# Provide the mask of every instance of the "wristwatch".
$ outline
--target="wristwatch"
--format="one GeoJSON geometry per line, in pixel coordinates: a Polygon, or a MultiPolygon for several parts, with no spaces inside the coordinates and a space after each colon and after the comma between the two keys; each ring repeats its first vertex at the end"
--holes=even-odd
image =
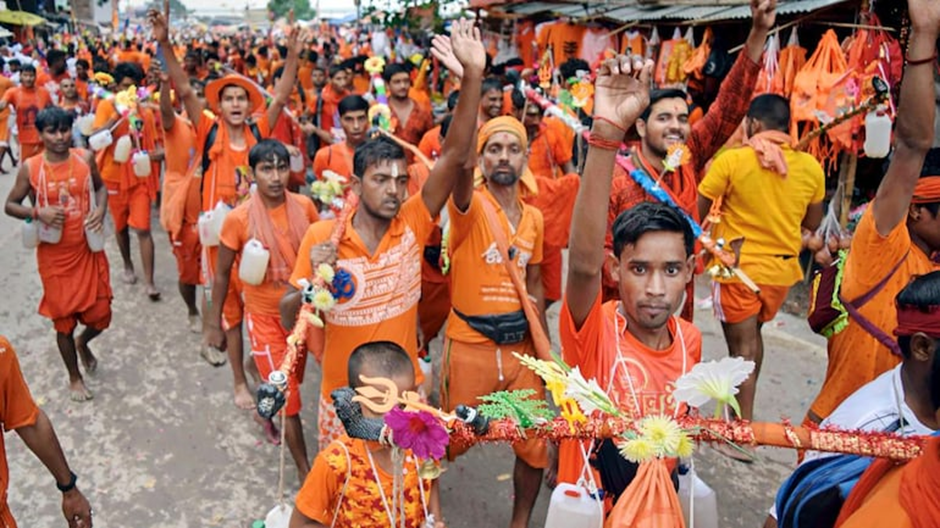
{"type": "Polygon", "coordinates": [[[68,492],[72,490],[76,487],[77,477],[75,473],[70,471],[70,479],[68,483],[64,485],[56,482],[56,486],[59,491],[63,493],[68,492]]]}

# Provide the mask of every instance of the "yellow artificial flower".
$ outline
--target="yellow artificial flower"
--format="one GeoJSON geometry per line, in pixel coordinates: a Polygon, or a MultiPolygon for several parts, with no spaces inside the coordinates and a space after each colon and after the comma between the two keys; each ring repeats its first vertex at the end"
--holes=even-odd
{"type": "Polygon", "coordinates": [[[587,419],[581,411],[576,401],[572,399],[564,399],[559,406],[561,415],[566,421],[568,423],[570,432],[574,434],[574,423],[586,423],[587,419]]]}
{"type": "Polygon", "coordinates": [[[380,73],[384,70],[385,65],[385,61],[383,57],[379,56],[374,56],[366,60],[364,64],[364,69],[371,74],[375,74],[380,73]]]}
{"type": "Polygon", "coordinates": [[[567,387],[568,379],[567,373],[556,363],[537,359],[528,355],[523,355],[513,352],[513,355],[525,366],[533,371],[547,383],[553,383],[559,386],[567,387]]]}
{"type": "Polygon", "coordinates": [[[678,446],[676,450],[676,456],[683,458],[690,458],[693,454],[695,445],[687,433],[684,431],[681,432],[678,446]]]}
{"type": "Polygon", "coordinates": [[[656,415],[643,418],[640,422],[639,429],[641,436],[649,440],[655,447],[659,456],[674,456],[679,446],[682,434],[682,430],[679,426],[673,419],[663,415],[656,415]]]}
{"type": "Polygon", "coordinates": [[[335,272],[332,266],[325,263],[321,263],[317,269],[317,274],[327,285],[333,282],[335,276],[335,272]]]}
{"type": "Polygon", "coordinates": [[[622,456],[631,462],[636,463],[641,463],[655,458],[657,454],[656,446],[647,438],[641,437],[627,441],[620,447],[620,452],[622,456]]]}
{"type": "Polygon", "coordinates": [[[313,304],[315,308],[321,312],[328,312],[335,304],[335,300],[331,292],[325,289],[317,289],[313,296],[313,304]]]}

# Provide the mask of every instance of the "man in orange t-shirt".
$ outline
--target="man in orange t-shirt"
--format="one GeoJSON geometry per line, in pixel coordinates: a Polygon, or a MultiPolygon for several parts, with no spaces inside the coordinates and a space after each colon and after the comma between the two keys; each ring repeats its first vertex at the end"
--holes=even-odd
{"type": "MultiPolygon", "coordinates": [[[[450,222],[448,248],[451,254],[452,308],[447,323],[441,386],[442,407],[448,412],[460,405],[476,405],[479,397],[498,391],[533,390],[537,399],[544,399],[544,386],[536,374],[522,364],[515,355],[536,355],[528,324],[541,324],[547,329],[544,319],[534,322],[528,320],[522,304],[531,297],[540,313],[544,313],[544,299],[541,280],[543,218],[539,210],[524,203],[519,195],[519,181],[526,165],[526,132],[521,122],[510,116],[501,116],[486,122],[479,132],[477,147],[484,184],[474,192],[472,178],[468,178],[455,188],[448,210],[450,222]],[[509,246],[509,265],[504,262],[493,229],[500,229],[509,246]],[[525,283],[526,292],[518,291],[506,266],[516,266],[525,283]],[[490,213],[499,220],[496,226],[491,222],[490,213]]],[[[543,470],[549,465],[545,440],[532,439],[512,445],[516,455],[512,526],[527,526],[540,487],[543,470]]],[[[467,445],[450,445],[447,453],[451,460],[469,449],[467,445]]]]}
{"type": "MultiPolygon", "coordinates": [[[[301,240],[309,225],[318,220],[318,214],[311,200],[301,195],[287,192],[289,174],[289,153],[283,144],[273,139],[266,139],[253,146],[249,154],[250,170],[257,189],[248,200],[236,208],[227,216],[221,233],[216,275],[207,321],[206,339],[209,344],[219,349],[225,349],[225,334],[221,325],[221,309],[236,259],[245,264],[249,243],[260,242],[269,255],[266,268],[252,277],[241,275],[247,325],[253,358],[262,379],[267,380],[272,372],[280,369],[286,355],[288,331],[280,324],[279,301],[287,289],[287,281],[295,265],[301,240]]],[[[303,481],[309,469],[306,446],[299,414],[301,407],[299,387],[303,369],[302,364],[289,376],[286,412],[286,441],[297,468],[299,480],[303,481]]]]}
{"type": "MultiPolygon", "coordinates": [[[[129,229],[133,229],[137,236],[144,275],[146,295],[153,301],[159,300],[161,295],[154,282],[154,245],[151,233],[151,211],[159,184],[159,175],[151,170],[149,175],[141,177],[135,173],[133,155],[140,151],[148,152],[152,161],[163,161],[162,149],[156,150],[158,132],[153,111],[142,103],[137,104],[131,115],[125,117],[121,115],[113,99],[99,101],[95,114],[94,127],[96,132],[110,129],[115,142],[97,153],[97,161],[104,181],[108,188],[110,210],[114,224],[118,245],[124,264],[123,281],[128,284],[135,284],[137,279],[130,251],[130,234],[129,229]],[[131,141],[132,153],[126,161],[115,161],[115,153],[122,137],[126,137],[131,141]],[[140,123],[136,130],[131,129],[131,121],[140,123]]],[[[117,65],[112,72],[118,93],[143,82],[144,73],[137,64],[124,62],[117,65]]]]}
{"type": "Polygon", "coordinates": [[[425,133],[434,125],[431,114],[408,95],[412,83],[409,72],[403,64],[394,63],[386,66],[382,76],[388,88],[388,105],[391,111],[391,129],[397,137],[412,145],[417,145],[425,133]]]}
{"type": "Polygon", "coordinates": [[[52,104],[51,96],[45,88],[36,86],[36,68],[30,64],[22,66],[20,73],[20,86],[6,90],[0,100],[0,111],[12,106],[16,111],[16,122],[20,147],[20,160],[23,161],[42,152],[43,144],[35,124],[36,115],[43,109],[52,104]]]}
{"type": "MultiPolygon", "coordinates": [[[[611,267],[619,285],[618,299],[602,303],[601,271],[607,256],[604,248],[606,209],[618,146],[641,112],[648,94],[652,62],[632,64],[631,58],[621,56],[603,63],[597,73],[594,125],[590,136],[605,141],[588,149],[582,184],[576,200],[572,224],[567,288],[559,322],[564,361],[570,366],[579,368],[586,379],[595,379],[619,408],[635,418],[661,414],[675,416],[681,411],[671,396],[675,381],[701,360],[702,338],[698,328],[674,315],[681,306],[686,285],[693,278],[694,237],[690,226],[676,210],[659,203],[642,203],[620,214],[613,226],[614,262],[611,267]]],[[[585,445],[571,441],[561,443],[558,464],[558,481],[574,483],[590,468],[583,467],[585,445]]],[[[626,463],[608,439],[599,446],[598,463],[616,469],[626,463]],[[618,460],[605,460],[606,453],[614,453],[618,460]]],[[[616,498],[623,492],[622,483],[602,482],[606,494],[616,498]]],[[[625,470],[618,480],[633,480],[625,470]]]]}
{"type": "MultiPolygon", "coordinates": [[[[341,271],[346,270],[351,277],[354,291],[351,298],[342,298],[325,316],[319,429],[321,450],[343,432],[329,401],[331,390],[348,385],[344,367],[352,349],[365,342],[385,340],[397,343],[411,355],[419,383],[423,377],[417,363],[417,307],[421,292],[421,262],[425,244],[434,226],[434,219],[444,206],[455,184],[464,176],[463,171],[471,152],[472,126],[451,129],[442,155],[419,193],[408,198],[408,175],[404,150],[391,139],[381,137],[365,142],[355,151],[352,189],[359,197],[357,209],[347,217],[337,246],[330,241],[336,220],[315,223],[305,235],[291,281],[291,287],[280,305],[284,327],[293,327],[300,307],[304,285],[312,280],[314,272],[321,263],[334,264],[341,271]]],[[[473,33],[472,25],[458,21],[452,37],[454,53],[444,43],[435,43],[447,50],[445,64],[452,72],[456,68],[464,70],[463,81],[468,90],[455,109],[455,120],[471,123],[479,104],[479,87],[485,60],[485,49],[473,33]]]]}
{"type": "MultiPolygon", "coordinates": [[[[867,324],[849,316],[847,327],[828,341],[829,362],[822,388],[807,413],[806,421],[817,423],[824,419],[846,398],[862,386],[898,364],[902,358],[891,334],[897,325],[897,315],[893,305],[894,298],[909,282],[911,278],[940,268],[932,258],[940,248],[940,150],[931,148],[934,139],[935,95],[933,68],[925,63],[910,63],[906,66],[899,100],[895,153],[874,198],[859,221],[844,266],[841,290],[842,298],[855,300],[867,295],[885,280],[880,290],[857,310],[867,324]]],[[[916,23],[908,53],[913,59],[933,55],[938,30],[936,21],[923,20],[916,23]]]]}
{"type": "MultiPolygon", "coordinates": [[[[6,337],[0,335],[0,421],[5,432],[15,430],[23,442],[49,470],[56,482],[56,486],[62,493],[62,511],[69,525],[92,527],[92,510],[86,498],[76,486],[77,477],[70,468],[49,418],[35,403],[21,371],[16,352],[6,337]]],[[[7,503],[7,490],[9,475],[3,436],[0,433],[0,524],[6,528],[16,528],[16,523],[7,503]]]]}
{"type": "MultiPolygon", "coordinates": [[[[276,85],[274,95],[266,110],[256,122],[251,119],[254,113],[263,109],[265,100],[257,86],[247,79],[237,75],[227,75],[208,84],[205,89],[206,103],[201,102],[175,55],[166,51],[172,49],[169,40],[168,23],[161,13],[154,10],[147,15],[153,30],[153,37],[163,50],[169,74],[188,115],[193,116],[198,153],[194,171],[198,176],[202,201],[201,211],[204,215],[222,205],[220,210],[236,206],[249,196],[251,181],[247,166],[249,149],[269,133],[269,123],[274,122],[288,102],[296,77],[298,54],[303,45],[302,32],[292,31],[288,38],[289,51],[284,75],[276,85]],[[213,113],[212,117],[203,114],[207,106],[213,113]],[[214,135],[214,141],[207,140],[214,135]]],[[[242,361],[241,324],[243,313],[236,276],[229,281],[230,286],[222,308],[228,355],[233,370],[235,402],[239,408],[249,410],[254,408],[254,399],[248,389],[242,361]]],[[[218,246],[204,245],[202,280],[205,286],[213,285],[218,246]]],[[[202,355],[211,365],[219,366],[225,363],[226,357],[221,351],[208,346],[203,348],[202,355]]],[[[210,237],[218,233],[206,233],[210,237]]]]}
{"type": "Polygon", "coordinates": [[[317,151],[313,161],[313,171],[318,180],[324,180],[324,171],[329,170],[348,180],[353,176],[353,157],[356,149],[366,138],[366,133],[369,127],[368,117],[369,103],[359,95],[349,95],[342,100],[338,107],[340,121],[345,137],[345,141],[327,146],[317,151]]]}

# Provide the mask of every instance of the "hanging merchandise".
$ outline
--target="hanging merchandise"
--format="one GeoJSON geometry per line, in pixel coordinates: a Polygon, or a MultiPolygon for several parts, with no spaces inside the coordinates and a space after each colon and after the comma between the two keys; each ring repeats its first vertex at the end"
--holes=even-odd
{"type": "Polygon", "coordinates": [[[658,87],[676,86],[682,84],[686,77],[683,66],[691,54],[692,46],[689,41],[682,37],[680,30],[676,28],[671,39],[662,43],[655,69],[654,81],[658,87]]]}
{"type": "Polygon", "coordinates": [[[627,31],[622,35],[621,53],[628,55],[637,55],[648,58],[649,46],[648,47],[646,38],[640,31],[627,31]]]}
{"type": "Polygon", "coordinates": [[[775,81],[778,75],[780,68],[779,62],[780,54],[778,37],[775,34],[768,37],[763,59],[762,68],[757,80],[753,94],[754,97],[764,94],[772,94],[783,95],[775,90],[775,81]]]}
{"type": "MultiPolygon", "coordinates": [[[[844,78],[848,67],[835,32],[830,29],[824,35],[820,41],[816,51],[795,78],[794,89],[791,99],[791,118],[795,127],[800,123],[809,123],[802,133],[807,134],[825,124],[820,122],[820,116],[828,123],[832,118],[824,114],[832,88],[844,78]]],[[[806,152],[812,155],[826,167],[834,168],[838,159],[838,150],[822,137],[817,137],[807,145],[806,152]]]]}
{"type": "Polygon", "coordinates": [[[793,91],[794,84],[797,73],[802,69],[806,62],[807,50],[800,46],[796,27],[794,27],[791,33],[786,47],[781,50],[779,56],[779,68],[774,79],[774,88],[773,93],[777,93],[789,99],[793,91]]]}
{"type": "MultiPolygon", "coordinates": [[[[688,87],[689,91],[700,92],[704,90],[705,76],[705,68],[712,51],[713,35],[711,27],[707,27],[704,32],[701,45],[695,48],[688,59],[683,65],[683,73],[688,77],[688,87]]],[[[691,26],[686,33],[688,38],[692,30],[691,26]]]]}

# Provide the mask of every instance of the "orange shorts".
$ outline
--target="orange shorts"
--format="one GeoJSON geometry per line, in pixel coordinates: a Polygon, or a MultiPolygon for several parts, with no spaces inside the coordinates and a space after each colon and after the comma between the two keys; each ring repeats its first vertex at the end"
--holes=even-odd
{"type": "Polygon", "coordinates": [[[789,290],[789,286],[759,285],[760,293],[756,294],[749,288],[742,283],[724,283],[712,282],[713,307],[716,318],[722,322],[732,324],[739,323],[756,315],[759,323],[764,323],[773,319],[785,300],[789,290]]]}
{"type": "Polygon", "coordinates": [[[139,231],[149,231],[151,227],[151,201],[147,185],[139,184],[122,192],[119,183],[110,181],[105,183],[108,189],[108,206],[117,232],[123,231],[128,226],[139,231]]]}
{"type": "Polygon", "coordinates": [[[449,281],[439,282],[422,281],[422,289],[421,298],[418,305],[418,310],[420,325],[426,343],[435,338],[440,331],[447,319],[451,310],[450,288],[449,281]]]}
{"type": "Polygon", "coordinates": [[[31,143],[20,144],[20,159],[21,163],[27,159],[35,156],[41,154],[44,150],[44,145],[40,143],[33,144],[31,143]]]}
{"type": "Polygon", "coordinates": [[[110,297],[98,298],[93,305],[82,312],[63,317],[52,319],[56,332],[64,334],[72,334],[77,326],[79,322],[88,327],[97,330],[104,330],[108,328],[112,319],[111,302],[110,297]]]}
{"type": "MultiPolygon", "coordinates": [[[[237,259],[233,267],[229,283],[229,290],[226,295],[222,311],[222,321],[223,329],[228,330],[241,324],[244,314],[244,304],[241,296],[240,285],[237,275],[237,259]]],[[[218,247],[204,247],[202,248],[201,263],[201,275],[202,283],[206,288],[206,294],[210,295],[212,283],[214,279],[216,262],[218,254],[218,247]]]]}
{"type": "MultiPolygon", "coordinates": [[[[287,339],[289,332],[282,327],[279,316],[246,313],[245,318],[251,349],[252,356],[262,380],[267,380],[273,371],[279,369],[287,353],[287,339]]],[[[296,416],[302,408],[299,388],[306,362],[306,354],[300,354],[295,370],[288,377],[288,389],[285,410],[287,416],[296,416]]]]}
{"type": "Polygon", "coordinates": [[[543,244],[543,259],[541,263],[541,276],[545,301],[559,301],[562,297],[562,266],[563,260],[561,247],[543,244]]]}
{"type": "Polygon", "coordinates": [[[172,251],[176,259],[179,279],[180,283],[188,285],[198,285],[201,283],[200,278],[201,269],[200,264],[202,249],[199,240],[198,230],[196,224],[184,224],[176,241],[171,238],[172,251]]]}
{"type": "MultiPolygon", "coordinates": [[[[449,413],[459,404],[476,407],[481,403],[478,397],[501,391],[531,389],[536,392],[534,398],[545,399],[543,382],[533,371],[523,365],[511,353],[534,355],[534,348],[529,341],[517,344],[498,346],[492,343],[473,344],[454,341],[448,338],[444,342],[443,372],[440,391],[443,408],[449,413]]],[[[531,439],[512,445],[516,456],[535,468],[548,468],[547,443],[543,440],[531,439]]],[[[448,448],[448,459],[453,460],[472,446],[452,444],[448,448]]]]}

